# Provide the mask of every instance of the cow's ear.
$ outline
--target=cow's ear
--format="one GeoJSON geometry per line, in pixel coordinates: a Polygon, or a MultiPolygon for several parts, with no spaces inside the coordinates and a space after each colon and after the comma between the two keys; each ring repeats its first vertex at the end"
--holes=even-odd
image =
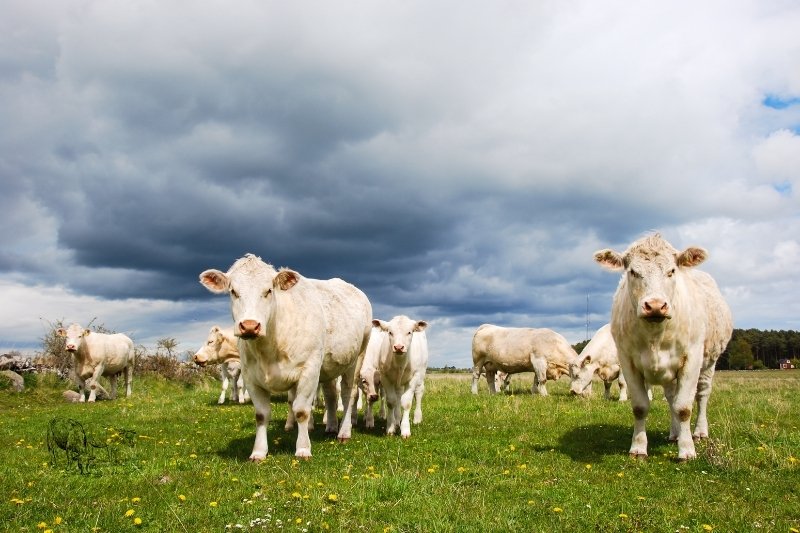
{"type": "Polygon", "coordinates": [[[587,365],[591,363],[591,356],[589,356],[587,355],[583,360],[581,364],[581,368],[583,368],[587,365]]]}
{"type": "Polygon", "coordinates": [[[378,328],[385,332],[389,330],[389,324],[386,322],[378,319],[374,319],[372,322],[374,327],[378,328]]]}
{"type": "Polygon", "coordinates": [[[273,281],[273,286],[281,290],[288,290],[297,284],[300,280],[300,276],[296,271],[288,270],[281,270],[275,277],[273,281]]]}
{"type": "Polygon", "coordinates": [[[595,252],[594,257],[595,261],[605,268],[612,271],[618,271],[624,268],[624,264],[623,257],[618,253],[610,249],[606,249],[595,252]]]}
{"type": "Polygon", "coordinates": [[[58,328],[56,331],[56,335],[60,337],[65,337],[66,335],[67,334],[65,329],[63,328],[58,328]]]}
{"type": "Polygon", "coordinates": [[[219,333],[221,330],[218,325],[213,325],[210,331],[210,333],[219,333]]]}
{"type": "Polygon", "coordinates": [[[427,328],[428,324],[426,321],[422,320],[416,322],[414,329],[414,331],[418,332],[423,331],[427,328]]]}
{"type": "Polygon", "coordinates": [[[226,274],[216,269],[210,269],[201,273],[199,277],[200,283],[206,287],[211,292],[219,294],[226,292],[229,286],[229,280],[226,274]]]}
{"type": "Polygon", "coordinates": [[[708,255],[705,249],[697,247],[690,247],[676,255],[676,262],[678,266],[685,267],[694,267],[704,262],[708,255]]]}

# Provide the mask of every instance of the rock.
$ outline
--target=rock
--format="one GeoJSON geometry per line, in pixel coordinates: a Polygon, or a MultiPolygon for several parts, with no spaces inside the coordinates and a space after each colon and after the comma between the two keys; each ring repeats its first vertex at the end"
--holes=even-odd
{"type": "Polygon", "coordinates": [[[0,370],[0,376],[8,380],[11,384],[11,389],[15,392],[23,392],[25,388],[24,384],[24,380],[22,376],[13,371],[9,370],[0,370]]]}

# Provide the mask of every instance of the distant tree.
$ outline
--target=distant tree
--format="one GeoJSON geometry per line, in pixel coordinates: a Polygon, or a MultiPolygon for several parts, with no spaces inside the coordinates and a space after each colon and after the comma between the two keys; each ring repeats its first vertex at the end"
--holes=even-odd
{"type": "Polygon", "coordinates": [[[172,358],[176,358],[172,351],[179,345],[178,341],[174,338],[166,337],[156,340],[157,350],[165,350],[167,357],[172,358]]]}
{"type": "Polygon", "coordinates": [[[732,340],[727,347],[729,368],[735,370],[739,370],[751,368],[754,362],[754,358],[751,347],[747,340],[743,337],[737,337],[732,340]]]}
{"type": "Polygon", "coordinates": [[[576,353],[580,353],[583,349],[590,341],[591,340],[585,340],[575,344],[572,346],[576,353]]]}

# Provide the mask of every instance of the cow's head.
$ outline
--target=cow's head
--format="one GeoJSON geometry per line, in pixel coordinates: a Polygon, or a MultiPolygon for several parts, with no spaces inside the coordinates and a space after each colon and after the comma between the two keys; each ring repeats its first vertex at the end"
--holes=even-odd
{"type": "Polygon", "coordinates": [[[219,359],[220,349],[224,340],[224,337],[220,328],[215,325],[210,330],[205,343],[194,355],[193,358],[194,362],[199,366],[204,367],[206,364],[218,362],[219,359]]]}
{"type": "Polygon", "coordinates": [[[232,317],[234,322],[234,334],[244,339],[251,339],[265,335],[267,324],[274,311],[276,292],[291,290],[303,278],[296,272],[286,269],[276,272],[274,268],[254,255],[248,254],[235,262],[227,273],[212,269],[200,273],[200,283],[212,292],[222,294],[227,292],[230,296],[232,317]]]}
{"type": "Polygon", "coordinates": [[[702,263],[707,258],[707,252],[702,248],[690,247],[680,253],[658,234],[654,234],[634,242],[623,255],[609,249],[596,252],[594,256],[596,261],[607,269],[614,271],[624,271],[619,290],[626,293],[639,318],[655,324],[671,318],[673,310],[672,303],[676,285],[682,274],[682,269],[694,267],[702,263]]]}
{"type": "Polygon", "coordinates": [[[91,333],[89,329],[84,329],[78,323],[73,323],[67,328],[58,328],[56,331],[56,335],[60,337],[65,337],[65,350],[71,353],[75,353],[79,350],[84,338],[91,333]]]}
{"type": "Polygon", "coordinates": [[[361,386],[362,390],[367,397],[369,402],[376,402],[379,398],[379,392],[381,385],[381,375],[380,371],[374,368],[362,368],[360,378],[361,376],[361,386]]]}
{"type": "Polygon", "coordinates": [[[570,363],[569,368],[571,381],[570,388],[570,394],[587,397],[591,392],[592,379],[598,368],[598,363],[593,361],[592,357],[589,353],[580,355],[570,363]]]}
{"type": "Polygon", "coordinates": [[[424,331],[428,325],[426,321],[415,321],[404,315],[394,316],[388,323],[377,319],[373,320],[373,326],[379,328],[388,334],[389,344],[391,350],[396,354],[406,354],[411,344],[412,337],[414,333],[424,331]]]}

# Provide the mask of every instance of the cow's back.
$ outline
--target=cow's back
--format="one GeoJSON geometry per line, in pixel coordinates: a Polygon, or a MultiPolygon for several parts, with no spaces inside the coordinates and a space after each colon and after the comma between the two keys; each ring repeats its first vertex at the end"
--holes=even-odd
{"type": "Polygon", "coordinates": [[[92,332],[84,338],[85,348],[87,350],[89,358],[83,360],[87,364],[91,363],[93,366],[102,361],[105,362],[105,373],[109,374],[119,372],[130,363],[134,353],[133,348],[133,342],[130,338],[123,334],[108,334],[92,332]]]}
{"type": "Polygon", "coordinates": [[[338,278],[327,280],[309,280],[317,293],[323,314],[325,337],[325,361],[323,365],[323,373],[337,370],[328,368],[332,363],[334,366],[350,364],[358,354],[364,350],[370,336],[372,313],[371,305],[365,294],[355,286],[338,278]]]}
{"type": "Polygon", "coordinates": [[[481,360],[484,364],[493,363],[494,368],[511,373],[523,372],[532,370],[531,354],[537,344],[536,330],[532,328],[511,328],[489,325],[483,325],[476,332],[473,338],[473,359],[476,364],[481,360]]]}
{"type": "Polygon", "coordinates": [[[713,365],[725,349],[731,337],[733,329],[733,321],[731,312],[712,276],[703,271],[693,270],[691,272],[698,299],[702,301],[706,324],[704,344],[704,352],[705,366],[713,365]]]}

